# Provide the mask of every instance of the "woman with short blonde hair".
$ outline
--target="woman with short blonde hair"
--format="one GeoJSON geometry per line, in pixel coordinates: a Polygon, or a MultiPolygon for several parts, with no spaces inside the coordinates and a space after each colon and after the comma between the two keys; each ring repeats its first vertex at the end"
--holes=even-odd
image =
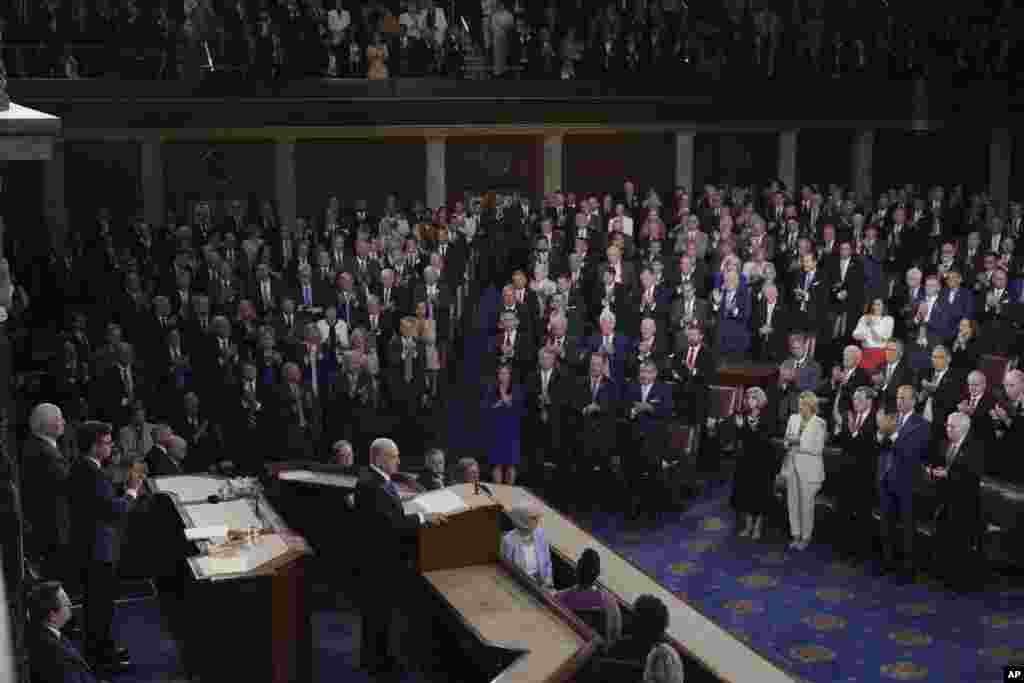
{"type": "Polygon", "coordinates": [[[785,437],[785,443],[788,450],[782,473],[786,483],[788,508],[791,532],[793,540],[790,545],[792,549],[803,550],[810,544],[814,522],[815,498],[825,478],[823,462],[823,453],[826,435],[825,421],[818,415],[818,398],[813,392],[805,391],[799,395],[799,412],[789,417],[785,437]]]}

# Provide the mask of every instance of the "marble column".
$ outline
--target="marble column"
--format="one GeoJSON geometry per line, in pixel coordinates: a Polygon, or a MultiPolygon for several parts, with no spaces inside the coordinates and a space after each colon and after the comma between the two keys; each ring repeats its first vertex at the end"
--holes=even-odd
{"type": "Polygon", "coordinates": [[[851,147],[851,181],[852,189],[859,201],[864,201],[872,196],[873,172],[873,151],[875,131],[871,129],[856,131],[851,147]]]}
{"type": "Polygon", "coordinates": [[[274,142],[275,148],[275,177],[274,190],[279,220],[282,227],[294,228],[297,214],[297,203],[295,157],[295,142],[292,140],[280,141],[274,142]]]}
{"type": "Polygon", "coordinates": [[[544,135],[543,144],[543,189],[545,195],[562,190],[564,178],[563,156],[564,152],[564,135],[544,135]]]}
{"type": "Polygon", "coordinates": [[[157,226],[162,225],[166,217],[166,190],[164,176],[164,166],[162,156],[162,141],[157,137],[149,137],[140,142],[140,164],[142,180],[142,188],[143,210],[146,222],[151,226],[157,226]]]}
{"type": "Polygon", "coordinates": [[[428,138],[425,143],[426,165],[426,203],[428,208],[433,209],[446,205],[447,201],[446,188],[446,137],[441,136],[428,138]]]}
{"type": "Polygon", "coordinates": [[[1013,143],[1013,136],[1009,128],[992,128],[989,149],[989,195],[996,208],[1005,216],[1010,197],[1009,192],[1013,143]]]}
{"type": "Polygon", "coordinates": [[[58,251],[62,250],[68,227],[68,215],[65,194],[65,154],[64,143],[61,138],[56,138],[52,146],[52,156],[43,162],[43,214],[49,229],[51,245],[58,251]]]}
{"type": "Polygon", "coordinates": [[[779,131],[778,177],[785,185],[788,191],[795,193],[798,189],[796,185],[797,177],[797,143],[798,129],[779,131]]]}
{"type": "Polygon", "coordinates": [[[694,131],[676,131],[675,136],[675,187],[682,188],[691,193],[694,189],[694,174],[695,136],[694,131]]]}

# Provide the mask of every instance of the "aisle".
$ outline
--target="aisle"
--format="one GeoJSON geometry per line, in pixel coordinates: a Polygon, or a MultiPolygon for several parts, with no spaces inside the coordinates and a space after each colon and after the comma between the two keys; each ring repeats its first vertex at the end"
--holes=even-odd
{"type": "MultiPolygon", "coordinates": [[[[722,486],[682,515],[652,530],[637,531],[624,528],[618,515],[597,514],[588,521],[592,532],[715,622],[800,679],[813,682],[902,680],[937,683],[1001,681],[1004,664],[1024,661],[1024,586],[993,585],[983,594],[960,597],[932,583],[902,586],[871,574],[872,567],[853,567],[838,560],[828,545],[818,542],[802,553],[785,550],[781,541],[755,542],[735,536],[732,513],[728,506],[729,486],[722,486]]],[[[833,537],[826,524],[820,524],[821,538],[833,537]]]]}

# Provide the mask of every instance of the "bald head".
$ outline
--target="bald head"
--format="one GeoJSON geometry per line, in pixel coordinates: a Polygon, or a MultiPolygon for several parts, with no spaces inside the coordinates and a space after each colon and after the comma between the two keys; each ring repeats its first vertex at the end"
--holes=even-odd
{"type": "Polygon", "coordinates": [[[61,409],[53,403],[41,403],[34,408],[29,419],[30,430],[35,435],[56,440],[63,435],[65,424],[61,409]]]}

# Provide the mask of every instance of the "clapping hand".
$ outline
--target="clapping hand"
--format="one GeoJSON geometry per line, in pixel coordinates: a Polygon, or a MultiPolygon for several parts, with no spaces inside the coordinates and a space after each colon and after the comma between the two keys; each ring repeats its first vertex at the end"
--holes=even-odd
{"type": "Polygon", "coordinates": [[[1003,406],[997,403],[990,411],[990,416],[994,419],[1003,422],[1007,422],[1008,414],[1003,406]]]}
{"type": "Polygon", "coordinates": [[[933,478],[944,479],[948,477],[948,472],[947,468],[943,467],[935,467],[930,469],[930,473],[933,478]]]}
{"type": "Polygon", "coordinates": [[[958,405],[958,411],[965,414],[969,415],[973,415],[973,408],[968,400],[962,400],[958,405]]]}
{"type": "Polygon", "coordinates": [[[712,293],[712,298],[713,302],[717,307],[721,302],[723,297],[721,289],[715,289],[712,293]]]}

